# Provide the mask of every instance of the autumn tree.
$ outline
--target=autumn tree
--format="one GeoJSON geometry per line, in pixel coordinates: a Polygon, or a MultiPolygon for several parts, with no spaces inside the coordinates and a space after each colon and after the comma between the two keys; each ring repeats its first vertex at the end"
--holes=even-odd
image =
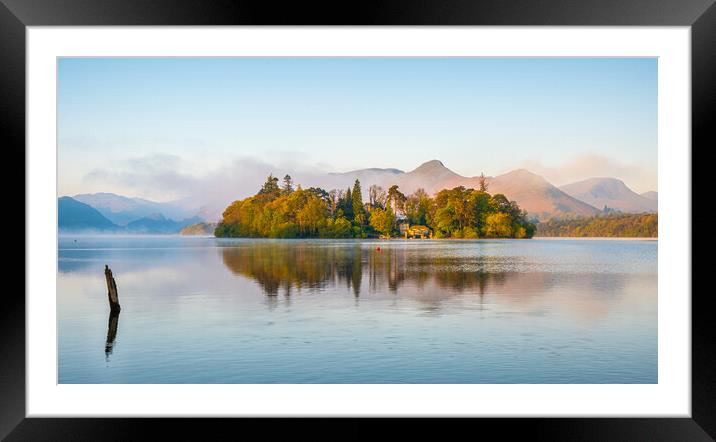
{"type": "MultiPolygon", "coordinates": [[[[432,198],[421,188],[406,198],[395,184],[386,192],[376,185],[369,188],[370,203],[363,206],[361,185],[358,179],[345,192],[333,189],[329,192],[319,187],[302,188],[300,184],[294,184],[288,175],[284,178],[283,187],[279,187],[278,180],[270,174],[256,195],[231,203],[224,212],[222,220],[215,230],[216,237],[254,237],[293,238],[306,237],[343,238],[348,237],[363,238],[379,234],[387,236],[395,234],[397,217],[396,209],[401,211],[411,224],[427,225],[438,238],[479,238],[483,237],[502,238],[531,238],[535,231],[535,224],[527,220],[527,213],[515,202],[500,194],[492,195],[478,189],[471,189],[460,186],[450,189],[443,189],[432,198]]],[[[640,219],[599,217],[588,221],[567,221],[558,225],[545,224],[545,231],[568,232],[573,235],[592,235],[599,233],[609,236],[656,234],[656,217],[650,215],[640,219]]]]}
{"type": "Polygon", "coordinates": [[[394,229],[396,217],[390,206],[388,206],[384,209],[377,207],[371,210],[370,221],[370,225],[377,231],[385,236],[390,236],[394,229]]]}
{"type": "Polygon", "coordinates": [[[508,213],[500,212],[489,214],[486,218],[484,232],[486,237],[493,238],[507,238],[513,235],[512,224],[508,213]]]}

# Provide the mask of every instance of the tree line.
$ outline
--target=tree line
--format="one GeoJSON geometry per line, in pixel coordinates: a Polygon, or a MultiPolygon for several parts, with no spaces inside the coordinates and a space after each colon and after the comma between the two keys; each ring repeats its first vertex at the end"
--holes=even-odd
{"type": "Polygon", "coordinates": [[[222,220],[215,230],[216,237],[321,238],[351,238],[390,237],[399,235],[399,225],[404,222],[413,225],[424,225],[431,229],[435,238],[531,238],[535,231],[535,224],[529,222],[525,211],[501,194],[489,195],[485,180],[481,180],[479,189],[469,189],[462,186],[442,190],[432,197],[422,188],[409,195],[404,195],[396,184],[386,189],[373,184],[368,190],[368,201],[364,203],[361,183],[357,178],[351,188],[327,190],[315,187],[304,189],[294,184],[290,176],[286,175],[280,183],[278,178],[270,175],[256,195],[234,202],[225,209],[222,220]]]}
{"type": "Polygon", "coordinates": [[[592,217],[583,217],[568,219],[554,219],[538,224],[536,234],[537,236],[556,237],[658,237],[658,215],[648,213],[636,214],[611,213],[592,217]]]}

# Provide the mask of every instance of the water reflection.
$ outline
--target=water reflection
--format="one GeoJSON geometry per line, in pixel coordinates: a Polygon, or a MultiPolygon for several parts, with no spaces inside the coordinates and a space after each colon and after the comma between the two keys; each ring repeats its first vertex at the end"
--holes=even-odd
{"type": "Polygon", "coordinates": [[[514,257],[478,256],[448,256],[423,249],[415,250],[402,247],[391,248],[383,246],[379,251],[375,247],[358,244],[339,247],[297,243],[255,243],[250,246],[228,247],[220,248],[223,262],[232,273],[256,280],[266,295],[273,296],[282,293],[289,297],[294,290],[319,290],[344,286],[357,297],[367,288],[362,285],[367,282],[368,293],[383,291],[395,294],[405,284],[420,288],[432,283],[450,293],[461,293],[469,290],[483,295],[491,286],[502,285],[510,273],[504,269],[519,259],[514,257]]]}
{"type": "Polygon", "coordinates": [[[632,241],[325,241],[192,238],[83,238],[60,248],[58,266],[79,261],[93,265],[57,273],[58,373],[59,383],[189,383],[254,383],[427,383],[658,383],[657,284],[657,244],[632,241]],[[118,337],[118,315],[108,315],[106,283],[102,271],[107,262],[115,273],[122,297],[123,335],[118,337]],[[104,342],[105,355],[98,353],[104,342]]]}
{"type": "Polygon", "coordinates": [[[106,359],[112,354],[115,341],[117,333],[118,324],[118,320],[120,312],[118,311],[111,311],[109,315],[107,335],[105,347],[105,353],[106,359]]]}

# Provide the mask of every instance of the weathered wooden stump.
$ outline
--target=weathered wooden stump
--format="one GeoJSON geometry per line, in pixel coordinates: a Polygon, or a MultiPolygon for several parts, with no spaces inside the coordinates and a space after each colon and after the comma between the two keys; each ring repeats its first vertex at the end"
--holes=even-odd
{"type": "Polygon", "coordinates": [[[116,283],[112,275],[112,271],[109,269],[108,265],[105,265],[105,273],[106,281],[108,289],[108,296],[110,308],[110,312],[117,313],[121,310],[119,302],[116,283]]]}

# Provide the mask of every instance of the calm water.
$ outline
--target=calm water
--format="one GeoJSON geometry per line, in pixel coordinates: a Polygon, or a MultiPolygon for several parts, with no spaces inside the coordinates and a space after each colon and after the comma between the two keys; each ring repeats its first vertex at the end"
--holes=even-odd
{"type": "Polygon", "coordinates": [[[58,281],[59,383],[657,383],[657,241],[604,240],[504,240],[460,241],[232,240],[190,237],[117,237],[60,236],[58,281]],[[122,310],[118,317],[110,318],[103,269],[108,263],[116,278],[122,310]]]}

